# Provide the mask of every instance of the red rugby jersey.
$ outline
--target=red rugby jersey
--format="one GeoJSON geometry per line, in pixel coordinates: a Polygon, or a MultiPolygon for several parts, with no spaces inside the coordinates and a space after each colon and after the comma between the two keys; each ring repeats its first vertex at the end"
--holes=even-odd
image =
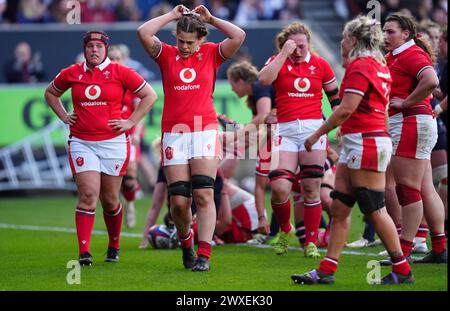
{"type": "Polygon", "coordinates": [[[162,47],[160,53],[156,56],[155,60],[160,67],[163,82],[164,96],[164,105],[162,117],[162,132],[184,132],[201,131],[207,126],[210,128],[217,128],[218,123],[215,110],[213,104],[213,95],[217,71],[220,65],[226,60],[220,52],[220,44],[212,43],[207,43],[200,45],[197,51],[192,55],[185,59],[180,56],[177,47],[162,43],[162,47]],[[194,117],[198,120],[194,125],[194,117]]]}
{"type": "Polygon", "coordinates": [[[370,132],[375,131],[387,131],[385,120],[385,113],[388,105],[389,93],[391,89],[392,79],[388,67],[381,64],[372,57],[361,57],[353,60],[347,67],[340,89],[340,98],[343,98],[344,93],[354,93],[362,96],[362,100],[357,108],[349,118],[341,126],[341,134],[370,132]]]}
{"type": "MultiPolygon", "coordinates": [[[[322,119],[322,89],[324,85],[331,83],[336,80],[335,76],[328,62],[318,55],[308,53],[306,60],[296,65],[288,58],[283,65],[279,72],[277,77],[273,83],[275,91],[275,99],[277,110],[277,117],[279,122],[288,122],[298,119],[302,120],[309,119],[322,119]]],[[[273,55],[265,64],[269,64],[277,55],[273,55]]]]}
{"type": "Polygon", "coordinates": [[[75,64],[62,70],[52,82],[53,88],[60,93],[64,93],[67,89],[72,88],[72,100],[74,111],[78,117],[76,123],[70,127],[70,134],[81,139],[94,141],[110,139],[119,135],[119,133],[108,125],[108,121],[112,119],[122,119],[122,101],[126,89],[135,94],[141,90],[146,84],[145,80],[131,68],[112,62],[107,58],[103,63],[95,67],[92,73],[84,63],[75,64]]]}
{"type": "MultiPolygon", "coordinates": [[[[416,45],[413,39],[412,39],[386,55],[386,60],[392,76],[393,82],[390,97],[397,97],[405,99],[411,94],[418,84],[418,77],[422,71],[428,68],[434,68],[430,57],[423,49],[416,45]]],[[[428,96],[422,101],[408,108],[419,106],[424,106],[420,114],[431,114],[432,109],[430,104],[431,96],[428,96]]],[[[390,108],[389,111],[390,116],[400,112],[400,110],[390,108]]]]}

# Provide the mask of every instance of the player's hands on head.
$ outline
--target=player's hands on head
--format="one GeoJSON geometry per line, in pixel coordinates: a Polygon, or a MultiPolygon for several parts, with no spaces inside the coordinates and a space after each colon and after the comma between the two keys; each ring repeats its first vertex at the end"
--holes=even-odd
{"type": "Polygon", "coordinates": [[[176,6],[175,6],[172,11],[172,13],[177,21],[179,19],[183,16],[183,13],[186,13],[190,11],[188,8],[181,4],[176,6]]]}
{"type": "Polygon", "coordinates": [[[201,21],[206,23],[210,23],[212,19],[212,15],[207,8],[203,5],[199,5],[192,11],[198,14],[201,21]]]}
{"type": "Polygon", "coordinates": [[[65,117],[62,120],[64,123],[69,125],[72,126],[76,123],[77,117],[76,113],[67,113],[65,117]]]}
{"type": "Polygon", "coordinates": [[[281,51],[285,56],[289,56],[290,55],[295,51],[296,47],[297,47],[295,42],[293,40],[289,39],[283,44],[281,51]]]}
{"type": "Polygon", "coordinates": [[[110,120],[108,121],[108,125],[115,130],[119,132],[124,132],[132,128],[135,124],[132,120],[126,119],[128,120],[110,120]]]}

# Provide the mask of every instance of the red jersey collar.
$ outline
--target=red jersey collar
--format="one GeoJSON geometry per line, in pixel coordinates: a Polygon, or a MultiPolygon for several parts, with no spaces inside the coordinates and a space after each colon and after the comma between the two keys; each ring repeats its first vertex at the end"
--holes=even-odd
{"type": "MultiPolygon", "coordinates": [[[[111,62],[109,58],[110,57],[106,57],[106,59],[100,64],[96,66],[96,67],[100,69],[100,71],[103,71],[111,62]]],[[[84,72],[86,72],[89,68],[86,64],[86,62],[84,62],[83,65],[84,72]]]]}
{"type": "Polygon", "coordinates": [[[415,43],[414,39],[411,39],[392,51],[392,55],[394,55],[394,56],[401,53],[414,45],[415,45],[415,43]]]}

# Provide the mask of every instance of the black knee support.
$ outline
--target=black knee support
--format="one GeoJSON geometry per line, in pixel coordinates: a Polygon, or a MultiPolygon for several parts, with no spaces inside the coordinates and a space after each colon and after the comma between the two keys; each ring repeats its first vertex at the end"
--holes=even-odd
{"type": "Polygon", "coordinates": [[[214,187],[215,179],[209,176],[203,175],[195,175],[191,176],[192,187],[193,191],[195,189],[202,189],[209,188],[214,189],[214,187]]]}
{"type": "Polygon", "coordinates": [[[334,190],[332,192],[331,190],[330,196],[332,199],[336,199],[340,201],[344,204],[350,208],[352,208],[354,205],[356,201],[355,197],[354,197],[351,195],[347,194],[334,190]]]}
{"type": "Polygon", "coordinates": [[[180,195],[189,198],[193,197],[192,196],[191,182],[187,181],[178,181],[169,185],[168,189],[169,195],[170,196],[180,195]]]}
{"type": "Polygon", "coordinates": [[[334,187],[327,183],[321,183],[320,187],[323,188],[328,188],[332,190],[334,190],[334,187]]]}
{"type": "Polygon", "coordinates": [[[324,176],[324,167],[319,165],[300,165],[300,175],[301,179],[312,178],[320,178],[324,176]]]}
{"type": "Polygon", "coordinates": [[[367,188],[355,188],[355,196],[361,211],[364,215],[369,215],[385,206],[384,191],[377,191],[371,190],[367,188]]]}
{"type": "Polygon", "coordinates": [[[271,171],[268,175],[268,177],[271,181],[279,179],[285,179],[293,183],[295,182],[295,174],[292,172],[286,169],[278,169],[271,171]]]}

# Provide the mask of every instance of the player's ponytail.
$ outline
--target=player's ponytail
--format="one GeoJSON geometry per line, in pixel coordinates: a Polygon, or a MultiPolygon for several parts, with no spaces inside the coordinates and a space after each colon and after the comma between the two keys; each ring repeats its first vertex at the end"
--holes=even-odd
{"type": "Polygon", "coordinates": [[[402,13],[396,13],[391,15],[386,18],[386,22],[390,22],[394,21],[398,23],[399,27],[404,31],[409,31],[409,36],[407,41],[413,39],[417,45],[423,49],[431,58],[432,62],[435,62],[436,58],[435,54],[428,39],[420,35],[418,31],[418,26],[414,18],[410,16],[406,15],[402,13]]]}

